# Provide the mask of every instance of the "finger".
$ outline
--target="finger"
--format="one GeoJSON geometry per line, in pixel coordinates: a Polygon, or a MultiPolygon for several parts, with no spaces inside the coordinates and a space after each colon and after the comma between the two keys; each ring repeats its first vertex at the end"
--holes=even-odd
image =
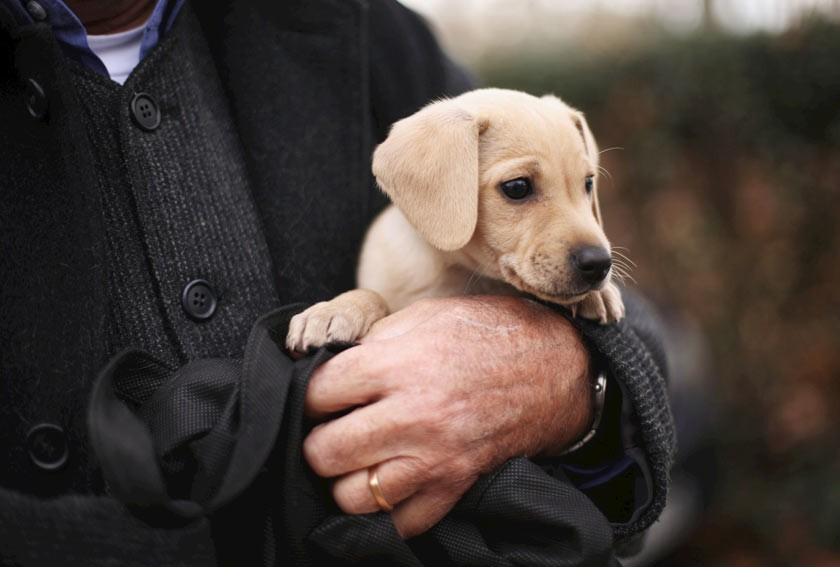
{"type": "Polygon", "coordinates": [[[386,461],[400,455],[401,449],[411,443],[416,434],[409,431],[407,425],[409,417],[400,404],[389,399],[370,405],[358,408],[346,415],[315,427],[306,438],[303,445],[303,454],[312,469],[320,476],[329,478],[366,468],[380,462],[386,461]]]}
{"type": "Polygon", "coordinates": [[[391,512],[391,518],[398,532],[403,539],[407,539],[425,532],[441,520],[452,509],[459,499],[469,488],[472,484],[473,480],[451,485],[441,485],[429,490],[419,492],[403,502],[391,512]]]}
{"type": "Polygon", "coordinates": [[[306,415],[313,418],[321,418],[353,407],[367,404],[380,398],[384,395],[383,373],[388,371],[380,368],[378,361],[383,358],[377,354],[378,349],[377,345],[359,345],[339,353],[314,371],[307,388],[305,403],[306,415]]]}
{"type": "Polygon", "coordinates": [[[428,479],[429,474],[414,458],[400,457],[364,469],[351,472],[337,479],[333,485],[332,493],[337,505],[347,514],[360,514],[377,512],[383,510],[374,495],[370,483],[370,472],[375,472],[382,495],[391,507],[395,507],[408,498],[415,494],[428,479]]]}

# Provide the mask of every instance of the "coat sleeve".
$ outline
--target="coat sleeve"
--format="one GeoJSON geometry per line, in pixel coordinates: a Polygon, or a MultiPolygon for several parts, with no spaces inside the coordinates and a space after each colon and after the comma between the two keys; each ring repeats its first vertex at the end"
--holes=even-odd
{"type": "Polygon", "coordinates": [[[668,396],[667,371],[663,332],[653,309],[641,296],[624,292],[627,317],[616,324],[606,326],[580,319],[570,319],[584,336],[595,359],[608,376],[608,394],[604,418],[595,438],[578,451],[564,458],[562,464],[567,473],[585,468],[615,467],[617,474],[610,476],[608,481],[594,486],[585,486],[585,477],[580,477],[576,483],[589,495],[611,520],[617,539],[621,540],[640,533],[656,520],[664,509],[669,483],[669,475],[676,448],[675,429],[668,396]]]}

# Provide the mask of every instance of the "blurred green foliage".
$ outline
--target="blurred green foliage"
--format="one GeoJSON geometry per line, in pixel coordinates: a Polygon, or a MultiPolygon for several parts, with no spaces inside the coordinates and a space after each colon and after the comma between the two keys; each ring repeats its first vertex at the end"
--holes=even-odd
{"type": "Polygon", "coordinates": [[[812,19],[780,35],[730,36],[714,33],[663,40],[639,50],[595,56],[581,51],[513,57],[486,63],[477,71],[485,84],[541,94],[551,92],[584,111],[602,150],[602,164],[610,174],[598,182],[607,231],[614,244],[626,247],[637,265],[632,274],[640,287],[668,312],[696,321],[709,343],[714,371],[708,380],[720,414],[716,440],[722,476],[707,517],[682,553],[679,564],[812,565],[840,564],[840,381],[840,192],[840,26],[812,19]]]}

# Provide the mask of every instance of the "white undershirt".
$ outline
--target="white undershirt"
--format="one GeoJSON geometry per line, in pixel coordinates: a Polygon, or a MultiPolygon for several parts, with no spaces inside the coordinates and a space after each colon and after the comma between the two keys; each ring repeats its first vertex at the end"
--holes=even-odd
{"type": "Polygon", "coordinates": [[[139,62],[140,48],[145,24],[138,27],[119,33],[100,35],[88,35],[88,44],[90,48],[99,58],[105,66],[112,80],[122,85],[139,62]]]}

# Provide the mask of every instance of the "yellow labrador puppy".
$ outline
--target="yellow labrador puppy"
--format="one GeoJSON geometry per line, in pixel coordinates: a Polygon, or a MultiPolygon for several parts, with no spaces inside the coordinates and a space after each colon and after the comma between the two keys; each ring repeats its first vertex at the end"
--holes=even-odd
{"type": "Polygon", "coordinates": [[[583,115],[552,95],[539,98],[521,92],[497,89],[482,89],[431,104],[393,125],[390,135],[373,153],[373,172],[381,188],[394,202],[372,224],[364,242],[357,274],[358,288],[311,307],[292,320],[287,338],[287,348],[302,352],[331,341],[352,341],[364,335],[375,321],[421,298],[473,294],[519,294],[570,307],[575,314],[609,324],[625,315],[619,290],[611,280],[612,262],[610,245],[602,229],[597,195],[598,149],[583,115]]]}

